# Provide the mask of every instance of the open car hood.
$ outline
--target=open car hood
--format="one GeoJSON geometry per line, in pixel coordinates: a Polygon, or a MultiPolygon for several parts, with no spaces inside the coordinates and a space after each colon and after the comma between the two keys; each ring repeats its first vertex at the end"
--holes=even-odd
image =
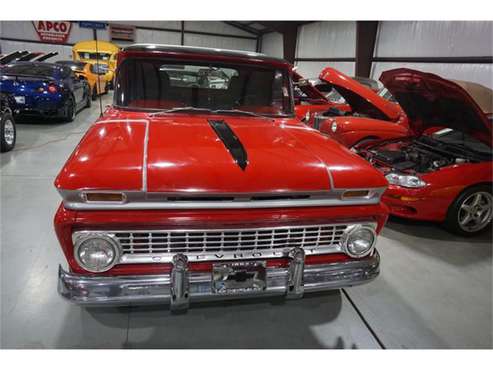
{"type": "Polygon", "coordinates": [[[319,79],[333,86],[352,108],[353,113],[357,113],[365,115],[375,119],[395,121],[399,118],[401,111],[397,105],[383,98],[369,88],[361,84],[355,80],[335,69],[327,67],[319,74],[319,79]]]}
{"type": "MultiPolygon", "coordinates": [[[[403,68],[383,72],[379,79],[392,94],[409,117],[412,129],[418,134],[432,127],[446,127],[466,133],[491,146],[492,142],[491,122],[488,121],[488,112],[483,111],[476,101],[464,88],[468,83],[458,83],[444,79],[434,74],[403,68]]],[[[490,102],[492,98],[490,89],[481,86],[484,95],[488,89],[490,92],[490,102]]],[[[487,100],[483,96],[482,101],[487,100]]]]}

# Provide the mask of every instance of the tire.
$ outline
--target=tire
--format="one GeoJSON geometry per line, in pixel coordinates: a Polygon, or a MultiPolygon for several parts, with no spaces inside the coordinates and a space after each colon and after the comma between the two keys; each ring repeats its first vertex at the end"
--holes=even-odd
{"type": "Polygon", "coordinates": [[[4,113],[1,118],[0,125],[0,152],[7,152],[13,149],[15,145],[16,141],[16,129],[15,122],[12,115],[9,113],[4,113]]]}
{"type": "Polygon", "coordinates": [[[97,89],[96,84],[92,90],[91,98],[94,102],[96,100],[98,96],[97,91],[97,89]]]}
{"type": "Polygon", "coordinates": [[[477,185],[469,188],[462,192],[454,201],[450,206],[444,224],[445,228],[456,234],[464,236],[471,236],[482,233],[491,227],[491,223],[493,211],[492,207],[493,205],[492,189],[490,185],[477,185]]]}
{"type": "Polygon", "coordinates": [[[76,114],[76,110],[77,110],[74,98],[71,95],[67,100],[65,104],[64,114],[63,119],[66,122],[72,122],[75,118],[76,114]]]}

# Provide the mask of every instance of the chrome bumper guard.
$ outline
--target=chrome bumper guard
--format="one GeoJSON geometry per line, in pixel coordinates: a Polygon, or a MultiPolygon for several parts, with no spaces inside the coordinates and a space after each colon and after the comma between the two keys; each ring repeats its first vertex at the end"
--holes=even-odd
{"type": "Polygon", "coordinates": [[[260,291],[236,292],[232,294],[218,294],[213,292],[211,272],[197,272],[189,271],[186,256],[179,254],[174,257],[172,270],[171,274],[130,276],[88,276],[70,273],[59,266],[59,272],[58,291],[61,296],[77,304],[90,305],[120,305],[169,303],[171,311],[181,311],[186,310],[191,302],[280,295],[284,295],[288,298],[301,298],[305,292],[321,291],[342,288],[362,284],[370,281],[378,276],[380,259],[376,249],[372,256],[359,260],[326,264],[304,265],[304,251],[300,248],[294,248],[289,254],[291,261],[287,268],[276,268],[272,267],[266,269],[266,288],[260,291]]]}

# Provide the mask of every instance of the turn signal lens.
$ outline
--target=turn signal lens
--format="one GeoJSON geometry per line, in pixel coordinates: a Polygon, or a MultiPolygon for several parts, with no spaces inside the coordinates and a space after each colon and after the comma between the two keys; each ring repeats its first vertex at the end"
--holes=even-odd
{"type": "Polygon", "coordinates": [[[98,193],[93,192],[89,193],[84,193],[84,197],[86,201],[91,202],[123,202],[125,199],[124,194],[120,193],[98,193]]]}
{"type": "Polygon", "coordinates": [[[367,190],[350,190],[343,193],[343,198],[358,198],[365,197],[369,195],[369,191],[367,190]]]}

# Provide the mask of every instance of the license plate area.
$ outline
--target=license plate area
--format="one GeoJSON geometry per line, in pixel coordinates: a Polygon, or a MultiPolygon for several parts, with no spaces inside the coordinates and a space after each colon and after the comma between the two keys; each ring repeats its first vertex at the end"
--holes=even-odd
{"type": "Polygon", "coordinates": [[[231,262],[217,263],[213,265],[212,278],[212,291],[216,294],[247,294],[252,292],[261,291],[266,289],[266,265],[265,261],[242,261],[240,262],[231,262]]]}

